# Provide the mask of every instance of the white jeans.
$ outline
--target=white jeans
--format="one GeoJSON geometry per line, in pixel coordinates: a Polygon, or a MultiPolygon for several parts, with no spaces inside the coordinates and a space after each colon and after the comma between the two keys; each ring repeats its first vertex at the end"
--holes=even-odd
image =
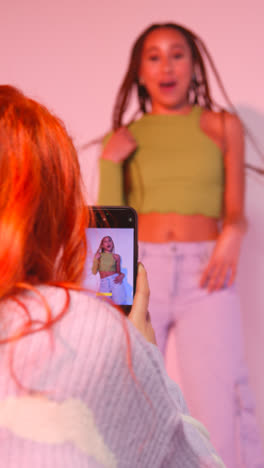
{"type": "Polygon", "coordinates": [[[118,276],[118,272],[114,274],[100,279],[100,285],[99,292],[104,293],[109,293],[113,295],[110,297],[115,304],[120,305],[125,304],[126,302],[126,294],[125,289],[123,283],[115,283],[114,279],[118,276]]]}
{"type": "Polygon", "coordinates": [[[249,386],[247,370],[244,360],[239,300],[234,286],[211,293],[199,286],[199,280],[213,250],[215,243],[211,241],[192,243],[173,242],[164,244],[140,243],[140,258],[147,271],[150,287],[150,315],[160,349],[164,354],[170,326],[174,325],[177,350],[182,389],[192,416],[201,421],[209,430],[213,444],[228,468],[248,467],[246,468],[264,468],[264,460],[255,415],[254,401],[249,386]]]}

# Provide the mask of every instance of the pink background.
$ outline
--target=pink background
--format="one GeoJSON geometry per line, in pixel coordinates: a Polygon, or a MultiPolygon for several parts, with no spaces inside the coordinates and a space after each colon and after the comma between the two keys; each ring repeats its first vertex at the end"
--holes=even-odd
{"type": "MultiPolygon", "coordinates": [[[[219,2],[208,0],[187,0],[183,2],[144,0],[127,1],[123,0],[59,0],[8,0],[1,5],[0,25],[1,47],[1,83],[10,83],[16,85],[51,108],[64,120],[78,147],[87,141],[107,131],[110,125],[111,112],[115,94],[128,60],[128,51],[137,34],[151,22],[168,21],[180,22],[193,29],[202,36],[209,48],[220,71],[228,92],[241,115],[250,127],[264,150],[264,95],[263,91],[264,75],[263,55],[264,35],[263,21],[264,9],[262,0],[223,0],[219,2]]],[[[247,357],[253,386],[257,397],[258,412],[264,437],[264,377],[263,368],[264,334],[264,245],[264,178],[262,182],[248,176],[246,206],[250,227],[244,243],[238,280],[241,294],[247,357]]],[[[94,199],[96,186],[91,184],[96,175],[96,157],[98,152],[96,148],[80,152],[80,159],[90,201],[94,199]]],[[[176,370],[171,357],[173,341],[169,341],[168,366],[170,374],[175,375],[176,370]]],[[[247,157],[250,162],[261,163],[252,146],[248,144],[247,157]]],[[[213,80],[212,85],[217,99],[222,102],[213,80]]]]}

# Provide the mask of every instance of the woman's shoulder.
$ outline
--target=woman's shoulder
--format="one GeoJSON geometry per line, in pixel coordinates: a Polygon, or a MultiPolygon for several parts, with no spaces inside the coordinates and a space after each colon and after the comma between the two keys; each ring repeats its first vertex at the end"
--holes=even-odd
{"type": "Polygon", "coordinates": [[[217,111],[209,109],[204,108],[200,108],[201,110],[201,123],[202,123],[213,126],[217,128],[223,129],[223,126],[228,127],[232,127],[236,126],[242,127],[242,125],[241,121],[239,117],[236,113],[223,109],[217,111]]]}
{"type": "Polygon", "coordinates": [[[42,285],[38,287],[38,297],[33,293],[26,297],[24,302],[30,313],[36,319],[44,319],[46,312],[45,303],[49,308],[53,318],[60,328],[67,328],[71,327],[78,328],[84,332],[86,330],[88,334],[90,328],[94,333],[95,327],[99,334],[104,332],[107,326],[109,330],[119,328],[121,320],[120,312],[110,304],[103,300],[95,296],[94,291],[75,290],[62,287],[42,285]],[[58,320],[55,319],[61,315],[63,316],[58,320]]]}
{"type": "MultiPolygon", "coordinates": [[[[106,302],[102,301],[95,297],[93,291],[82,289],[75,289],[57,286],[51,286],[41,285],[39,288],[40,293],[42,293],[46,298],[50,304],[51,308],[56,309],[58,305],[62,303],[66,296],[69,297],[69,310],[76,307],[80,310],[83,308],[87,311],[88,307],[90,311],[96,311],[96,314],[99,309],[106,313],[112,306],[106,302]]],[[[113,308],[115,313],[117,311],[113,308]]]]}
{"type": "Polygon", "coordinates": [[[225,149],[228,141],[243,137],[243,126],[237,114],[228,111],[224,109],[217,111],[201,108],[200,129],[220,145],[219,146],[225,149]]]}
{"type": "Polygon", "coordinates": [[[133,134],[133,131],[139,129],[144,128],[146,124],[149,120],[148,118],[149,114],[147,113],[143,113],[145,114],[142,114],[138,117],[129,122],[129,123],[127,126],[128,130],[132,132],[133,134]]]}

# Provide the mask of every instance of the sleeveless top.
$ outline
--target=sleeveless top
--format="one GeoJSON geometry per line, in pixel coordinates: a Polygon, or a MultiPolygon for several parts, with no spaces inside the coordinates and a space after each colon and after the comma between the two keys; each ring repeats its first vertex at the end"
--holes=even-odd
{"type": "Polygon", "coordinates": [[[110,252],[102,252],[100,259],[99,267],[99,271],[111,272],[111,271],[115,272],[116,270],[116,261],[114,258],[112,253],[110,252]]]}
{"type": "MultiPolygon", "coordinates": [[[[138,148],[128,160],[127,164],[129,173],[129,190],[126,201],[124,196],[123,183],[123,164],[101,159],[100,164],[100,175],[99,204],[118,205],[127,204],[133,207],[140,213],[158,212],[163,213],[174,212],[187,215],[198,214],[219,218],[222,212],[224,185],[224,167],[222,150],[200,129],[200,119],[203,109],[198,106],[194,106],[188,115],[172,114],[168,115],[154,114],[145,114],[138,120],[130,124],[128,128],[138,144],[138,148]]],[[[108,134],[105,139],[106,143],[112,134],[108,134]]]]}

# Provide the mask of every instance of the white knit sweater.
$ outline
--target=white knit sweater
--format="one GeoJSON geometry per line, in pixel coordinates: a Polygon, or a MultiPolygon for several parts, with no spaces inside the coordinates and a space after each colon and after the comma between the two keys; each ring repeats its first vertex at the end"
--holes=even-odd
{"type": "MultiPolygon", "coordinates": [[[[119,312],[107,304],[82,293],[70,291],[70,305],[65,315],[50,330],[36,333],[11,344],[1,346],[0,361],[0,467],[9,468],[96,468],[100,467],[115,468],[165,468],[218,467],[223,466],[211,445],[206,430],[189,415],[179,388],[168,377],[164,368],[163,359],[156,346],[149,344],[125,317],[130,344],[127,346],[126,331],[119,312]],[[12,353],[15,378],[29,391],[21,389],[10,374],[12,353]],[[128,365],[129,349],[131,349],[131,370],[128,365]]],[[[9,300],[0,305],[0,338],[7,336],[25,321],[26,312],[13,301],[9,300]]],[[[62,309],[65,299],[65,291],[59,288],[42,286],[39,290],[49,303],[53,315],[57,315],[62,309]]],[[[26,293],[22,298],[38,328],[46,313],[41,300],[31,293],[26,293]]]]}

